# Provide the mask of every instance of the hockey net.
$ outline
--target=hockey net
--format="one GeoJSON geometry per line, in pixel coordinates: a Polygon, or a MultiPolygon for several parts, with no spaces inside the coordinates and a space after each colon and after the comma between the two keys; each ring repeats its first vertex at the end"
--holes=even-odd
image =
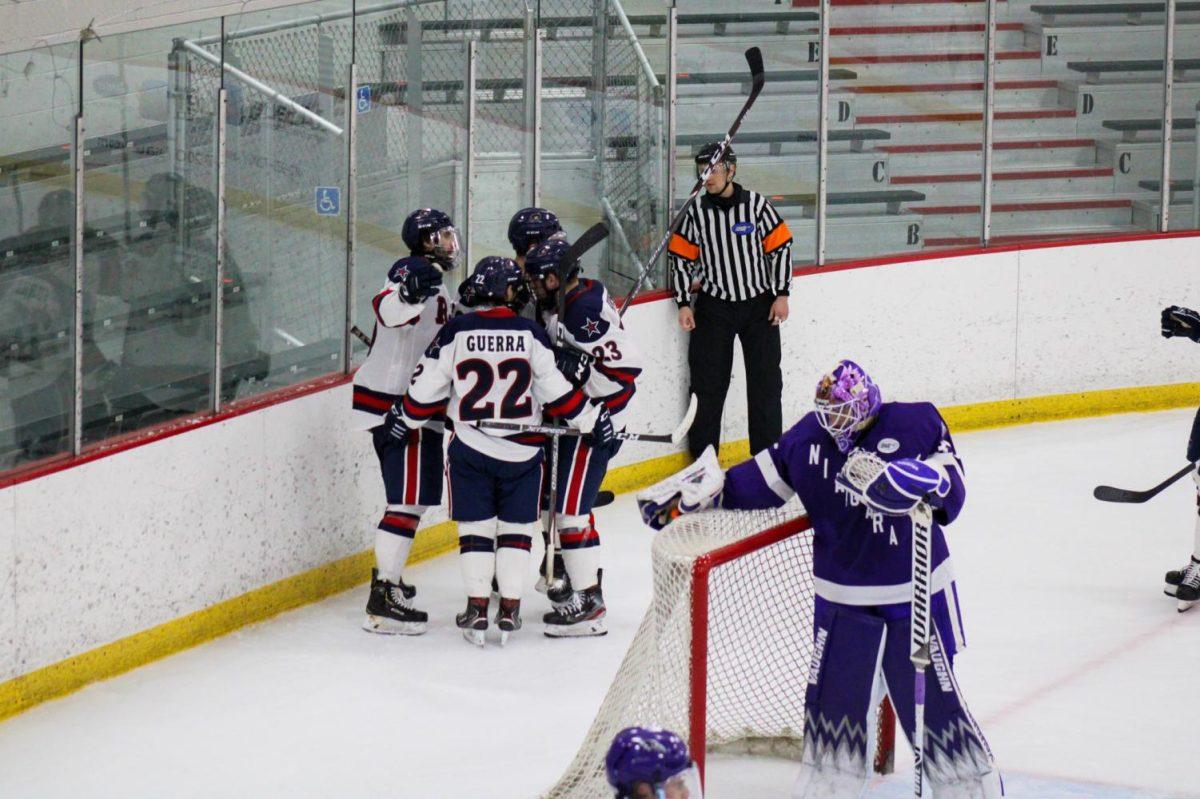
{"type": "MultiPolygon", "coordinates": [[[[801,507],[794,502],[779,510],[747,512],[713,511],[680,517],[657,536],[652,547],[653,593],[651,603],[575,759],[545,799],[608,799],[612,795],[604,774],[604,756],[614,735],[626,726],[655,724],[686,735],[692,756],[703,771],[705,752],[719,751],[799,759],[803,747],[805,690],[813,654],[812,632],[814,596],[811,529],[801,507]]],[[[886,701],[879,711],[876,771],[890,771],[895,723],[886,701]]]]}

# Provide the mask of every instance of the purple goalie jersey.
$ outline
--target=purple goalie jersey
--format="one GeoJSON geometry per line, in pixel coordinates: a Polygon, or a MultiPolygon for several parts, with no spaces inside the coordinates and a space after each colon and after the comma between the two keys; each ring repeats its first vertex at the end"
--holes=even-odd
{"type": "MultiPolygon", "coordinates": [[[[760,509],[782,506],[796,494],[812,522],[815,593],[827,600],[849,605],[874,606],[908,603],[911,598],[911,518],[885,515],[870,509],[853,494],[836,485],[835,477],[847,460],[812,412],[808,414],[782,436],[775,445],[727,471],[720,506],[731,509],[760,509]]],[[[875,422],[858,439],[856,447],[877,453],[885,461],[914,457],[943,467],[952,482],[951,490],[934,514],[932,591],[936,593],[951,586],[953,578],[949,553],[941,526],[955,520],[966,498],[963,471],[948,430],[937,409],[931,403],[883,403],[875,422]]]]}

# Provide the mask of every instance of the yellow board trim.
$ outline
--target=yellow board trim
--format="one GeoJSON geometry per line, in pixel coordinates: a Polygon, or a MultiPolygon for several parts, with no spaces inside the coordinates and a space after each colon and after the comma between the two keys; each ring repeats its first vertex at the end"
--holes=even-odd
{"type": "MultiPolygon", "coordinates": [[[[0,684],[0,720],[13,716],[36,705],[71,693],[93,682],[113,677],[141,666],[206,642],[240,628],[360,585],[369,579],[374,560],[373,551],[364,551],[309,570],[42,668],[0,684]]],[[[419,530],[410,555],[409,564],[431,559],[458,548],[457,526],[450,521],[419,530]]]]}
{"type": "MultiPolygon", "coordinates": [[[[0,684],[0,721],[31,707],[213,639],[234,630],[347,590],[368,580],[374,553],[368,550],[310,570],[42,668],[0,684]]],[[[1200,382],[1043,396],[945,407],[941,411],[953,433],[1014,425],[1131,412],[1144,412],[1200,405],[1200,382]]],[[[610,470],[603,485],[617,494],[635,490],[670,475],[688,463],[686,454],[677,453],[610,470]]],[[[408,562],[417,563],[453,551],[457,546],[457,529],[452,522],[444,522],[419,531],[408,562]]],[[[723,443],[719,460],[726,467],[749,457],[747,440],[723,443]]]]}

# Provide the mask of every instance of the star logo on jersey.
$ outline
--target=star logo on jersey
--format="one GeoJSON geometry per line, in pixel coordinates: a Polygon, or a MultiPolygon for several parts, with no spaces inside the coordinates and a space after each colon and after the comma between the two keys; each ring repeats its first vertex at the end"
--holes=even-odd
{"type": "Polygon", "coordinates": [[[594,337],[600,334],[600,321],[589,318],[584,321],[583,330],[584,334],[589,337],[594,337]]]}
{"type": "Polygon", "coordinates": [[[393,282],[403,282],[409,274],[409,270],[407,266],[400,266],[393,274],[393,282]]]}

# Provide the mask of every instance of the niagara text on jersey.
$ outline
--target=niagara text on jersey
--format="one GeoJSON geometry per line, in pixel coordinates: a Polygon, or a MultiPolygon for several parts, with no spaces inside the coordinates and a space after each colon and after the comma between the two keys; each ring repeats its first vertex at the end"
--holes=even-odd
{"type": "Polygon", "coordinates": [[[471,312],[454,318],[444,325],[416,367],[402,406],[406,423],[416,428],[443,413],[454,422],[454,434],[472,449],[499,460],[513,462],[526,461],[540,454],[544,436],[526,433],[501,434],[482,430],[475,424],[486,419],[531,424],[541,423],[543,414],[559,418],[580,429],[590,429],[598,409],[558,371],[549,337],[539,325],[502,307],[471,312]]]}

